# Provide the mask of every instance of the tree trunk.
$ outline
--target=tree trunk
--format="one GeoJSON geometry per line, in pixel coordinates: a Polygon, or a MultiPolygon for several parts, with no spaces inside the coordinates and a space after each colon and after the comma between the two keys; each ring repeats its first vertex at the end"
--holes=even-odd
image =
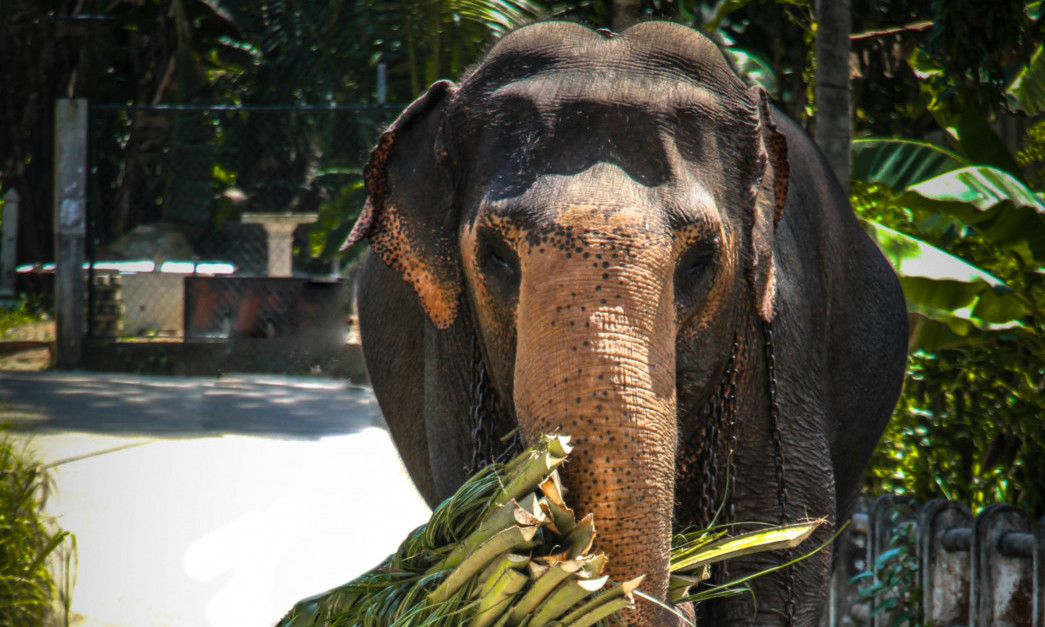
{"type": "Polygon", "coordinates": [[[850,148],[851,128],[849,67],[850,45],[850,0],[816,0],[817,23],[816,56],[817,63],[815,96],[816,114],[815,139],[825,154],[844,190],[848,193],[850,173],[850,148]]]}
{"type": "Polygon", "coordinates": [[[612,22],[611,26],[612,30],[618,33],[622,32],[632,25],[638,22],[641,9],[641,0],[613,0],[612,7],[612,22]]]}

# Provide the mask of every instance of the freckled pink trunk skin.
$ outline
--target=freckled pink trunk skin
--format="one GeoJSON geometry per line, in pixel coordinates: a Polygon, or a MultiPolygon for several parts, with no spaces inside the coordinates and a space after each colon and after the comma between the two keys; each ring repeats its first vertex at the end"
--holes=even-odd
{"type": "MultiPolygon", "coordinates": [[[[550,242],[532,248],[521,256],[523,282],[520,287],[514,397],[522,431],[530,441],[541,433],[560,432],[572,435],[577,446],[563,474],[569,501],[579,514],[594,513],[597,531],[596,548],[608,554],[610,577],[620,582],[645,573],[642,591],[661,599],[666,597],[675,475],[676,421],[674,305],[669,258],[664,246],[630,247],[609,237],[585,236],[583,244],[550,242]]],[[[642,601],[637,612],[627,616],[631,625],[673,625],[677,619],[642,601]]]]}

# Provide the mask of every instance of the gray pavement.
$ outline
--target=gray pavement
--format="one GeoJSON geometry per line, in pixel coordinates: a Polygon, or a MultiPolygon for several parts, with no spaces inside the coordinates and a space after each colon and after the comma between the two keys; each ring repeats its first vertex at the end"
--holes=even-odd
{"type": "Polygon", "coordinates": [[[394,549],[410,530],[427,520],[428,510],[413,488],[394,449],[370,390],[343,381],[238,375],[217,378],[168,378],[74,372],[0,373],[0,423],[14,423],[13,435],[53,468],[57,487],[47,506],[62,527],[76,534],[79,562],[73,598],[74,624],[86,627],[234,627],[272,624],[298,599],[343,583],[373,566],[394,549]]]}

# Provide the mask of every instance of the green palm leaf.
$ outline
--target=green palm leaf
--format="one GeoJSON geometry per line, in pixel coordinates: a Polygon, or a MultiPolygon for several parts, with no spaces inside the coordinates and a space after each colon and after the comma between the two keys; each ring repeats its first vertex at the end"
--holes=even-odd
{"type": "Polygon", "coordinates": [[[894,190],[902,191],[912,185],[957,169],[972,165],[968,160],[953,152],[927,142],[902,139],[858,139],[853,141],[851,150],[852,158],[852,178],[872,183],[881,183],[894,190]]]}

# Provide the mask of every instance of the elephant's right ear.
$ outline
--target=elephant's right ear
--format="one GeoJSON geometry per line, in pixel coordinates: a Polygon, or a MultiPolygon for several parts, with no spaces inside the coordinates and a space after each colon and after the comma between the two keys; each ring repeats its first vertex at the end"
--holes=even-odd
{"type": "Polygon", "coordinates": [[[445,167],[441,131],[445,109],[455,87],[448,80],[432,84],[428,92],[412,103],[381,136],[364,169],[364,178],[368,196],[364,209],[342,249],[349,247],[365,238],[369,239],[372,250],[391,268],[397,270],[416,292],[423,308],[433,324],[442,329],[450,327],[456,318],[462,284],[459,258],[454,249],[456,226],[449,173],[445,167]]]}
{"type": "Polygon", "coordinates": [[[786,136],[777,129],[774,122],[768,96],[763,88],[757,86],[750,89],[750,93],[758,110],[760,151],[759,162],[763,164],[764,170],[755,190],[756,202],[752,233],[753,252],[750,269],[753,283],[756,310],[764,321],[771,322],[776,314],[776,282],[774,256],[774,243],[776,231],[786,204],[790,175],[790,169],[786,136]]]}

